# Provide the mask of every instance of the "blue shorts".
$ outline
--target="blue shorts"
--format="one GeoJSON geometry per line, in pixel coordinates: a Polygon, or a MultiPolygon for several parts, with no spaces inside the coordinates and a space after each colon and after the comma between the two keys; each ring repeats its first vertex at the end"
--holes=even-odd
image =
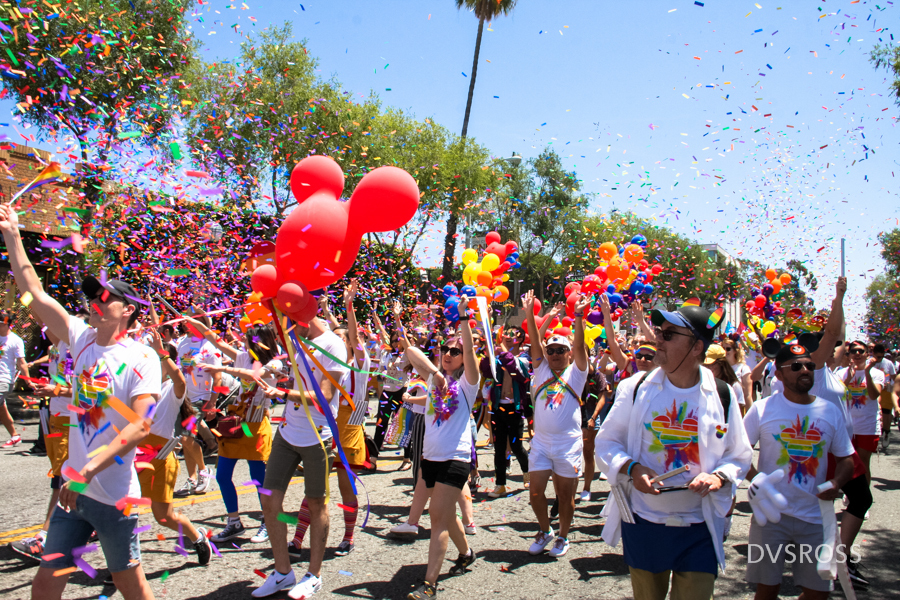
{"type": "Polygon", "coordinates": [[[622,523],[622,536],[624,560],[629,567],[640,569],[656,574],[666,571],[681,572],[703,572],[718,575],[718,564],[714,545],[706,522],[691,525],[687,527],[673,527],[648,521],[634,514],[635,524],[622,523]]]}
{"type": "Polygon", "coordinates": [[[51,518],[44,549],[44,556],[59,554],[64,555],[48,560],[41,560],[41,567],[57,570],[75,566],[73,550],[87,545],[92,533],[96,531],[109,569],[112,573],[123,571],[139,564],[140,560],[139,536],[134,531],[138,524],[138,515],[126,516],[114,506],[104,504],[80,494],[76,501],[76,509],[68,512],[56,505],[51,518]]]}

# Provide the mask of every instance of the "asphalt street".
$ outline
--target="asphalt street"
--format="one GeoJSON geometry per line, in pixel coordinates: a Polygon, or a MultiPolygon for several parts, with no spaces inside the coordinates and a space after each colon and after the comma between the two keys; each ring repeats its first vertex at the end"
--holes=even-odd
{"type": "MultiPolygon", "coordinates": [[[[594,480],[592,500],[577,505],[569,553],[561,559],[529,555],[527,550],[537,529],[518,465],[514,459],[508,497],[492,500],[486,495],[493,487],[493,451],[481,446],[478,451],[484,486],[474,494],[477,534],[468,538],[480,558],[465,575],[440,579],[439,597],[448,599],[479,598],[543,599],[552,598],[630,598],[631,588],[620,547],[614,549],[602,542],[600,513],[610,488],[605,482],[594,480]]],[[[419,536],[406,539],[390,538],[388,529],[406,517],[411,497],[410,471],[398,472],[398,452],[388,449],[376,473],[363,475],[371,510],[367,526],[356,533],[356,550],[347,557],[335,557],[334,550],[344,533],[341,512],[334,497],[330,505],[331,531],[323,569],[323,589],[315,597],[401,599],[424,577],[428,546],[428,515],[422,518],[419,536]]],[[[250,598],[250,591],[264,581],[253,571],[272,568],[272,555],[268,545],[248,542],[262,518],[254,488],[239,487],[240,508],[247,531],[244,540],[223,546],[207,567],[199,567],[193,554],[186,558],[173,551],[177,536],[156,524],[148,513],[141,516],[141,525],[154,525],[142,537],[142,564],[157,598],[230,600],[250,598]]],[[[7,543],[35,534],[44,518],[49,496],[48,459],[27,454],[37,431],[36,423],[25,424],[24,443],[13,449],[0,451],[0,520],[0,598],[27,598],[38,564],[9,550],[7,543]]],[[[870,587],[857,591],[861,599],[898,598],[897,543],[900,525],[900,434],[894,431],[892,453],[872,457],[874,504],[858,541],[870,587]]],[[[750,512],[745,489],[739,491],[732,532],[726,543],[728,567],[716,583],[716,598],[751,598],[753,592],[744,580],[750,512]]],[[[177,501],[176,505],[194,522],[215,532],[224,526],[224,506],[216,487],[209,493],[177,501]]],[[[94,580],[81,571],[71,577],[64,598],[120,597],[112,586],[104,586],[105,564],[101,551],[85,557],[101,574],[94,580]]],[[[289,514],[299,508],[303,494],[302,477],[295,478],[288,492],[285,509],[289,514]]],[[[794,598],[800,593],[786,574],[781,596],[794,598]]],[[[308,550],[293,564],[298,580],[305,572],[308,550]]],[[[234,472],[237,484],[251,479],[243,461],[234,472]]],[[[451,543],[444,574],[456,555],[451,543]]],[[[332,477],[331,489],[337,494],[336,476],[332,477]]],[[[179,484],[187,477],[182,464],[179,484]]]]}

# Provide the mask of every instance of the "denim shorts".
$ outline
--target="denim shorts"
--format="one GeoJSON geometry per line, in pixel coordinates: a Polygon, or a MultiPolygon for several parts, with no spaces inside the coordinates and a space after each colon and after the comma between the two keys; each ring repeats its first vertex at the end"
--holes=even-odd
{"type": "Polygon", "coordinates": [[[41,567],[57,570],[75,566],[73,551],[87,545],[92,533],[96,531],[109,569],[112,573],[123,571],[139,564],[140,560],[139,536],[134,531],[138,524],[138,518],[136,514],[127,517],[114,506],[104,504],[83,495],[78,495],[75,510],[68,512],[56,505],[52,515],[44,549],[44,556],[63,554],[51,560],[42,560],[41,567]]]}

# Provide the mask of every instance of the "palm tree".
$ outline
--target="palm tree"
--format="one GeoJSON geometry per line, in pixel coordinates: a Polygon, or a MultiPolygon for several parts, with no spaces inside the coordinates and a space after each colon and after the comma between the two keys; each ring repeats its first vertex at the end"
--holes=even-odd
{"type": "MultiPolygon", "coordinates": [[[[491,22],[495,17],[508,15],[516,5],[517,0],[455,0],[457,8],[471,10],[479,20],[473,62],[461,136],[463,143],[466,138],[474,91],[481,43],[485,21],[491,22]]],[[[442,281],[450,282],[456,245],[456,237],[459,221],[458,211],[451,210],[447,222],[447,231],[445,241],[445,253],[442,268],[442,281]]]]}

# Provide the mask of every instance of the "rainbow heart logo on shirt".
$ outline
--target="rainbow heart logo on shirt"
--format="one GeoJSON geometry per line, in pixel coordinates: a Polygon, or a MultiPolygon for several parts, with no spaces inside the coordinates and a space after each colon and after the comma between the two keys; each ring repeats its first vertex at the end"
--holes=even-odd
{"type": "Polygon", "coordinates": [[[683,402],[679,407],[674,399],[672,405],[663,414],[653,413],[650,423],[644,423],[645,428],[652,434],[654,440],[648,448],[651,453],[664,453],[663,459],[666,471],[681,467],[687,464],[699,465],[698,422],[694,411],[688,411],[687,402],[683,402]]]}
{"type": "Polygon", "coordinates": [[[777,463],[780,466],[790,463],[789,479],[797,483],[807,485],[811,480],[814,484],[819,464],[819,459],[823,456],[825,443],[822,433],[814,423],[810,423],[809,415],[802,418],[798,415],[788,426],[782,426],[781,432],[773,437],[782,444],[782,453],[777,463]]]}

